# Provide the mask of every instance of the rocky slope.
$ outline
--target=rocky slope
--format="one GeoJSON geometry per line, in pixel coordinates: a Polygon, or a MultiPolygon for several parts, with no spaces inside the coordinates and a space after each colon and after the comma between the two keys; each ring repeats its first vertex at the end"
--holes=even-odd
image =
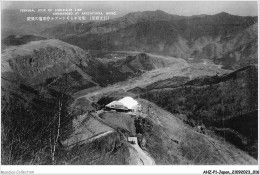
{"type": "MultiPolygon", "coordinates": [[[[59,81],[65,80],[66,76],[67,85],[74,89],[83,86],[96,86],[96,83],[92,81],[92,77],[83,71],[79,69],[80,66],[91,69],[90,65],[98,65],[99,63],[94,60],[83,50],[76,47],[57,40],[41,40],[37,41],[33,41],[19,46],[11,46],[2,51],[2,77],[6,80],[15,81],[32,86],[36,86],[41,85],[42,87],[47,86],[52,86],[57,88],[59,85],[59,81]]],[[[41,88],[41,87],[38,87],[38,91],[41,88]]]]}
{"type": "Polygon", "coordinates": [[[28,85],[56,87],[56,89],[59,84],[66,83],[70,90],[74,92],[84,89],[96,86],[105,86],[112,83],[124,80],[131,76],[139,75],[144,71],[155,69],[159,67],[165,67],[169,66],[167,60],[152,58],[145,54],[139,54],[134,56],[130,56],[117,61],[113,61],[105,64],[93,57],[82,49],[55,39],[47,40],[41,40],[45,38],[31,36],[10,36],[2,41],[4,47],[6,47],[2,52],[2,78],[12,81],[17,81],[28,85]]]}
{"type": "Polygon", "coordinates": [[[244,17],[231,15],[223,12],[215,15],[207,15],[187,17],[172,15],[159,11],[151,11],[149,12],[141,12],[131,13],[123,17],[100,23],[89,23],[85,24],[79,23],[69,23],[50,28],[42,32],[43,35],[60,39],[85,49],[101,50],[105,49],[110,50],[121,50],[144,51],[154,53],[167,55],[184,58],[195,58],[195,60],[206,59],[211,59],[229,69],[239,68],[243,65],[257,62],[256,50],[257,46],[257,17],[244,17]]]}

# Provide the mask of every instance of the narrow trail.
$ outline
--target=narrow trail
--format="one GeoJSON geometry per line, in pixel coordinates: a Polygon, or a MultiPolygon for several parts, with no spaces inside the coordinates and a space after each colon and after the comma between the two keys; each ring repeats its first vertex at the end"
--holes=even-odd
{"type": "Polygon", "coordinates": [[[134,144],[130,144],[130,148],[131,147],[136,150],[138,154],[144,165],[155,165],[155,163],[153,159],[145,152],[141,149],[137,143],[137,139],[136,137],[134,141],[136,142],[134,144]]]}
{"type": "Polygon", "coordinates": [[[107,135],[115,131],[106,131],[101,133],[100,133],[97,135],[95,135],[91,137],[84,140],[82,140],[80,141],[67,146],[64,147],[66,148],[71,148],[76,145],[79,144],[83,144],[91,142],[99,138],[107,135]]]}
{"type": "Polygon", "coordinates": [[[89,139],[88,141],[90,142],[104,136],[109,135],[107,134],[111,133],[115,131],[107,131],[105,132],[100,134],[89,139]]]}
{"type": "Polygon", "coordinates": [[[208,136],[203,135],[204,137],[204,139],[205,137],[207,141],[212,145],[213,145],[213,146],[217,151],[221,158],[227,163],[228,163],[228,162],[220,152],[218,148],[214,145],[215,144],[211,142],[207,137],[208,136]]]}

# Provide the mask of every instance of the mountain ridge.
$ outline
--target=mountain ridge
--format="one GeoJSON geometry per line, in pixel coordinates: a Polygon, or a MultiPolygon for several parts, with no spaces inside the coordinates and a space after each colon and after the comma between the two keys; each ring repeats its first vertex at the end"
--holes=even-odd
{"type": "MultiPolygon", "coordinates": [[[[41,34],[57,38],[87,50],[123,50],[147,52],[183,58],[187,59],[192,57],[196,61],[203,59],[210,59],[219,64],[229,69],[235,69],[240,67],[242,62],[247,65],[247,59],[246,54],[250,49],[254,52],[257,44],[256,39],[258,28],[257,17],[246,17],[231,15],[227,13],[221,13],[214,15],[207,15],[200,17],[188,17],[171,15],[161,11],[150,11],[146,12],[141,12],[131,13],[119,18],[99,23],[89,23],[85,24],[81,23],[74,24],[74,23],[67,24],[71,30],[66,34],[66,25],[59,26],[47,29],[41,34]],[[245,52],[243,48],[240,55],[234,54],[233,58],[223,55],[231,53],[235,53],[239,46],[244,45],[250,41],[254,43],[245,52]],[[232,66],[228,66],[231,62],[232,66]],[[236,45],[233,44],[235,41],[236,45]]],[[[258,60],[253,53],[249,62],[255,62],[258,60]]]]}
{"type": "Polygon", "coordinates": [[[257,100],[257,74],[258,70],[256,65],[250,65],[227,74],[211,76],[199,77],[192,80],[185,80],[185,77],[176,77],[175,79],[170,79],[154,83],[144,88],[134,89],[132,90],[141,96],[141,97],[153,102],[159,106],[167,110],[176,115],[181,114],[180,119],[191,126],[203,125],[206,128],[221,136],[226,140],[249,153],[253,157],[257,158],[257,145],[258,135],[256,131],[258,127],[257,100]],[[174,83],[177,78],[183,80],[178,83],[174,83]]]}

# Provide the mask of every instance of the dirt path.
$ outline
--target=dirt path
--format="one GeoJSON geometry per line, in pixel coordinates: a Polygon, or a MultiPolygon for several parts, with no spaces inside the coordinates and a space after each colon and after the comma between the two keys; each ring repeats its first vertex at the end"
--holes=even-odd
{"type": "Polygon", "coordinates": [[[139,156],[139,157],[142,161],[144,165],[155,165],[155,163],[153,159],[145,152],[141,149],[137,143],[137,139],[136,137],[135,144],[130,144],[131,147],[136,150],[139,156]]]}
{"type": "Polygon", "coordinates": [[[103,132],[97,135],[95,135],[91,137],[84,140],[82,140],[67,146],[65,146],[65,148],[70,149],[76,145],[79,144],[85,144],[93,141],[99,138],[107,135],[115,131],[106,131],[104,132],[103,132]]]}
{"type": "Polygon", "coordinates": [[[104,136],[110,133],[115,132],[113,131],[107,131],[105,132],[100,134],[89,139],[88,141],[91,142],[94,140],[104,136]]]}

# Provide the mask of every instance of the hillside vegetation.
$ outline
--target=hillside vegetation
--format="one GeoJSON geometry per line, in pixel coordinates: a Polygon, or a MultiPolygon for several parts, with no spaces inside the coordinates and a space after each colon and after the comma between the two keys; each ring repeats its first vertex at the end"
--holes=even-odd
{"type": "Polygon", "coordinates": [[[258,105],[257,96],[258,92],[257,89],[258,85],[257,80],[257,66],[249,66],[226,75],[209,77],[202,78],[202,77],[182,83],[178,86],[174,85],[172,86],[168,86],[161,83],[160,89],[157,89],[159,83],[147,87],[147,90],[144,88],[140,96],[157,104],[167,110],[175,114],[184,114],[184,116],[180,117],[184,122],[192,126],[203,125],[210,130],[222,135],[224,139],[245,150],[252,156],[257,157],[257,141],[258,137],[257,132],[258,125],[257,127],[258,120],[257,113],[258,105]]]}

